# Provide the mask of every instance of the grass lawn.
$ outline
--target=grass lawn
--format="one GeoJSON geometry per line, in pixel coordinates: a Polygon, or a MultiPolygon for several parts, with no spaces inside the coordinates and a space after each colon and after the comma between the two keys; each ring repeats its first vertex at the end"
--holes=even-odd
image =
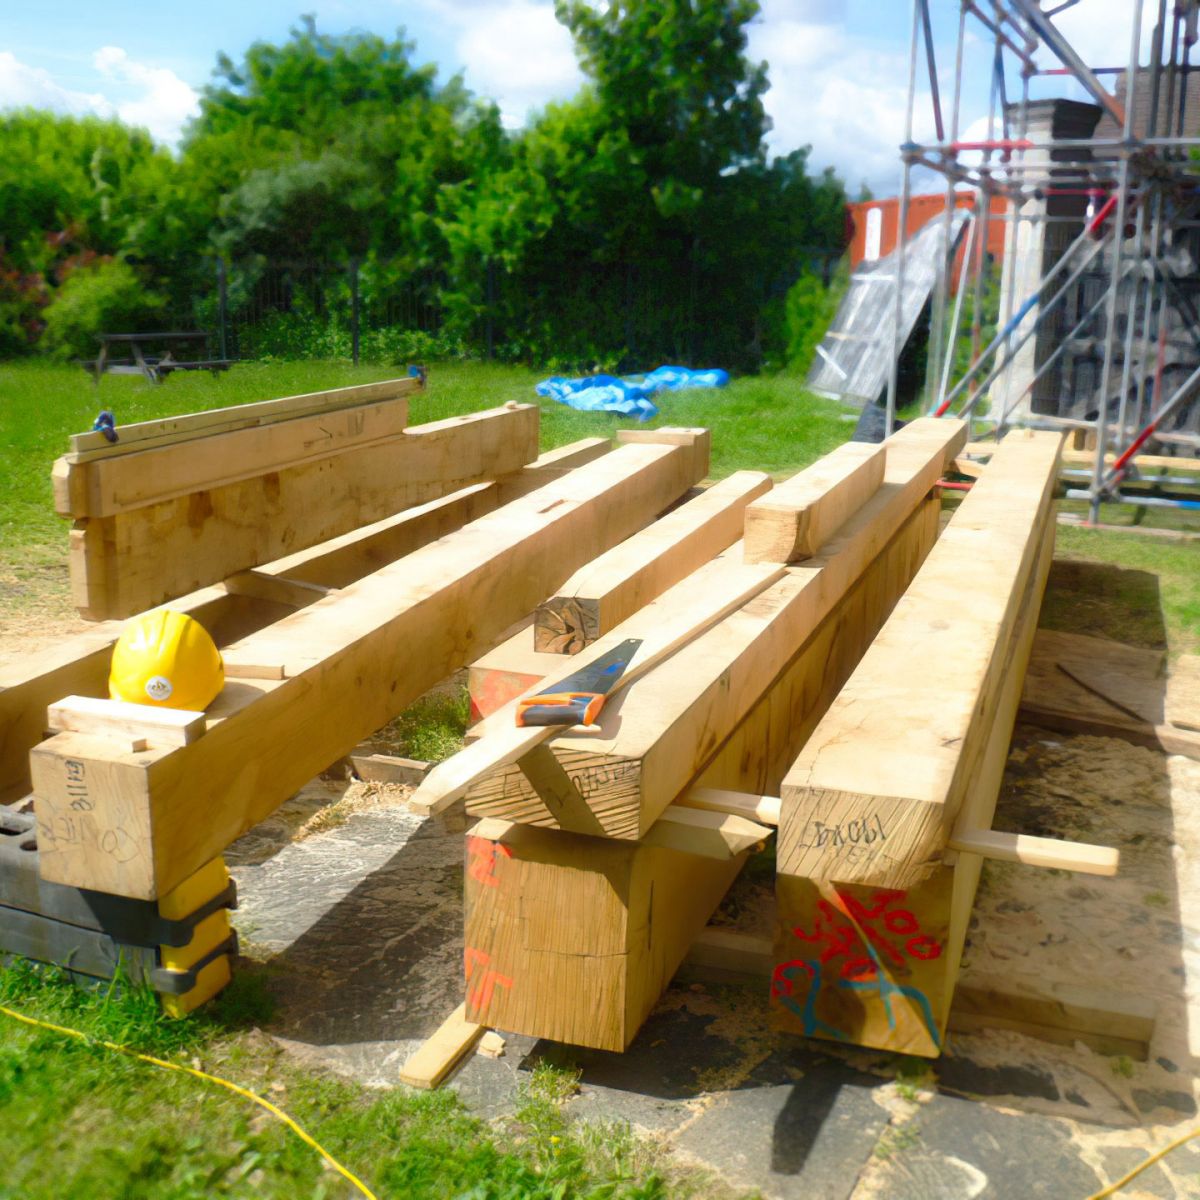
{"type": "MultiPolygon", "coordinates": [[[[243,972],[217,1002],[187,1021],[165,1020],[148,994],[83,991],[49,973],[19,963],[0,972],[0,1003],[17,1011],[231,1080],[263,1096],[297,1120],[326,1150],[382,1199],[563,1200],[567,1197],[644,1200],[666,1197],[725,1197],[733,1194],[705,1173],[674,1168],[654,1145],[635,1139],[625,1125],[568,1123],[559,1106],[575,1089],[575,1076],[543,1065],[534,1069],[512,1117],[489,1124],[469,1114],[452,1092],[370,1091],[327,1075],[301,1071],[257,1026],[270,1016],[259,978],[243,972]]],[[[0,1016],[0,1200],[206,1200],[214,1195],[284,1200],[360,1196],[283,1124],[246,1099],[185,1074],[169,1071],[0,1016]]]]}

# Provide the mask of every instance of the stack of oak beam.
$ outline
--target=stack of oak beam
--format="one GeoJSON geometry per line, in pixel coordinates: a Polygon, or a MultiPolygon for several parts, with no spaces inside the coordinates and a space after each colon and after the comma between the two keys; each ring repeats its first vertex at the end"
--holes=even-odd
{"type": "MultiPolygon", "coordinates": [[[[148,901],[170,893],[301,787],[433,686],[489,648],[502,633],[583,564],[652,521],[708,473],[707,436],[703,431],[666,431],[613,448],[609,439],[592,438],[537,457],[537,407],[513,405],[370,439],[340,452],[284,461],[280,449],[321,405],[300,397],[307,416],[294,417],[295,401],[277,402],[278,414],[256,405],[252,425],[211,433],[212,413],[170,422],[143,439],[118,426],[121,453],[59,464],[60,491],[119,496],[114,480],[129,481],[128,463],[178,452],[210,466],[179,477],[187,494],[84,520],[82,580],[106,579],[103,597],[122,611],[134,596],[152,596],[198,619],[214,635],[226,662],[226,686],[206,712],[174,725],[165,711],[106,700],[108,659],[122,622],[107,619],[78,639],[0,674],[0,795],[9,804],[32,793],[42,879],[148,901]],[[120,538],[142,520],[146,537],[161,517],[171,531],[180,512],[190,515],[197,564],[188,567],[168,532],[157,555],[135,552],[120,538]],[[249,511],[247,541],[224,537],[234,519],[234,494],[262,500],[249,511]],[[89,528],[116,519],[117,546],[104,544],[92,560],[89,528]],[[234,460],[230,446],[253,434],[263,456],[234,460]]],[[[325,423],[337,431],[385,402],[367,388],[354,405],[338,394],[325,423]]]]}
{"type": "Polygon", "coordinates": [[[702,536],[701,501],[690,500],[658,524],[676,523],[675,539],[652,526],[585,568],[537,611],[535,644],[577,652],[527,693],[544,690],[629,637],[642,643],[594,731],[525,729],[515,724],[515,701],[488,716],[465,751],[435,768],[413,798],[416,810],[434,814],[465,795],[467,811],[483,819],[467,833],[465,889],[465,1017],[469,1022],[604,1049],[624,1050],[753,850],[773,833],[746,792],[778,791],[789,766],[933,546],[938,528],[937,482],[966,441],[959,422],[920,419],[880,446],[848,445],[768,492],[745,502],[758,485],[747,479],[727,481],[723,498],[706,497],[706,514],[725,503],[742,515],[702,536]],[[691,532],[701,565],[678,554],[671,569],[657,569],[691,532]]]}
{"type": "Polygon", "coordinates": [[[550,731],[516,726],[516,700],[492,710],[465,751],[435,769],[413,798],[416,810],[434,814],[465,795],[468,812],[482,818],[466,835],[464,1022],[610,1050],[625,1049],[745,862],[778,825],[776,940],[762,951],[733,936],[716,959],[765,963],[777,1025],[806,1035],[931,1056],[941,1051],[983,858],[1113,875],[1119,856],[1111,849],[990,829],[1052,552],[1060,436],[1019,432],[1009,436],[938,540],[937,482],[963,445],[962,426],[919,420],[879,447],[849,446],[746,504],[746,480],[730,484],[726,499],[742,510],[744,539],[731,545],[727,523],[707,537],[709,560],[682,577],[684,556],[657,575],[665,544],[703,543],[701,509],[694,500],[583,569],[538,610],[526,638],[527,696],[546,689],[629,637],[643,642],[593,730],[550,731]],[[661,536],[668,519],[678,527],[676,540],[661,536]],[[576,655],[555,669],[553,651],[576,655]]]}

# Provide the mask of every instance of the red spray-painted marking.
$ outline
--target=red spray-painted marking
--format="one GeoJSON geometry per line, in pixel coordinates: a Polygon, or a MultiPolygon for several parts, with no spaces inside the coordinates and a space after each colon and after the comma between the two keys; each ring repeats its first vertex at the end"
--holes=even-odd
{"type": "Polygon", "coordinates": [[[468,875],[485,886],[499,886],[495,873],[497,852],[507,858],[513,858],[511,847],[482,837],[467,836],[467,848],[469,859],[467,870],[468,875]]]}
{"type": "Polygon", "coordinates": [[[512,979],[490,968],[491,956],[485,952],[473,947],[465,947],[464,952],[464,972],[468,982],[475,976],[475,984],[467,993],[467,1004],[475,1010],[487,1009],[496,987],[512,988],[512,979]],[[476,967],[483,969],[476,975],[476,967]]]}

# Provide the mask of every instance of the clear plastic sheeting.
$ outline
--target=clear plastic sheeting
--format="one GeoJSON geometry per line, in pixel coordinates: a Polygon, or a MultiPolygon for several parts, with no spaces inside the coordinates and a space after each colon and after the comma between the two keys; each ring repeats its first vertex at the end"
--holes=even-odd
{"type": "Polygon", "coordinates": [[[651,398],[664,391],[674,391],[692,388],[720,388],[729,382],[728,372],[718,368],[693,370],[685,367],[663,365],[646,375],[621,377],[603,374],[574,379],[552,377],[536,385],[536,393],[582,411],[607,411],[636,416],[640,421],[648,421],[660,411],[651,398]]]}
{"type": "MultiPolygon", "coordinates": [[[[886,257],[857,267],[834,320],[820,345],[808,379],[809,389],[828,397],[877,402],[887,385],[893,350],[893,333],[896,321],[896,251],[886,257]]],[[[925,224],[906,246],[899,346],[905,346],[937,281],[940,256],[953,254],[967,222],[967,214],[959,209],[952,214],[949,252],[942,234],[941,215],[925,224]]]]}

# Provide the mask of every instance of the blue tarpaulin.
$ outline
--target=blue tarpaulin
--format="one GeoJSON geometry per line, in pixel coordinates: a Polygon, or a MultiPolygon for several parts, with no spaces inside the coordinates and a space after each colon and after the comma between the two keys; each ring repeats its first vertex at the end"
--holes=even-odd
{"type": "Polygon", "coordinates": [[[661,391],[691,388],[716,388],[725,386],[729,380],[728,373],[721,369],[694,370],[683,367],[664,365],[645,375],[622,378],[604,374],[575,379],[552,377],[536,385],[536,393],[579,410],[590,411],[610,411],[637,416],[639,420],[646,421],[658,414],[658,408],[650,398],[661,391]]]}

